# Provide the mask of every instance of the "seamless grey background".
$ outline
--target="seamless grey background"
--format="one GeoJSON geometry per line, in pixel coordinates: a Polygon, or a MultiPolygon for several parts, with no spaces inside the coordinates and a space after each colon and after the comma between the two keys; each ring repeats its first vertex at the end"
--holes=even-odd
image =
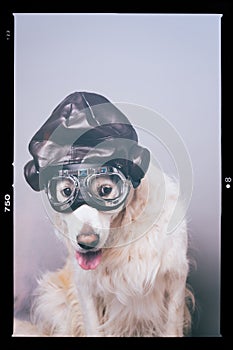
{"type": "MultiPolygon", "coordinates": [[[[15,312],[18,317],[27,318],[31,294],[36,284],[36,279],[43,271],[55,269],[62,266],[66,253],[62,244],[53,232],[51,223],[46,215],[40,194],[33,191],[26,182],[23,175],[23,168],[26,162],[31,159],[28,149],[28,142],[64,97],[75,91],[89,91],[102,94],[113,102],[136,104],[157,112],[171,124],[182,139],[191,158],[193,170],[193,192],[187,215],[190,240],[190,255],[192,262],[189,279],[197,301],[197,309],[194,315],[193,336],[220,336],[220,245],[221,241],[220,222],[221,217],[220,180],[221,173],[220,124],[221,120],[220,107],[220,85],[221,15],[157,15],[103,14],[14,14],[15,20],[15,128],[14,173],[14,266],[15,312]]],[[[149,148],[156,154],[163,169],[172,176],[176,172],[174,164],[163,145],[150,137],[147,130],[138,129],[140,142],[149,148]]]]}

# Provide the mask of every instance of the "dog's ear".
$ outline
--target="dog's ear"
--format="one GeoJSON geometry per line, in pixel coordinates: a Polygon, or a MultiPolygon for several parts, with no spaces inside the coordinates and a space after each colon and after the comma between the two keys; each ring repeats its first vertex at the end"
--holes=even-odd
{"type": "Polygon", "coordinates": [[[130,167],[129,171],[133,186],[135,188],[139,186],[141,180],[145,175],[148,169],[150,161],[150,154],[149,150],[136,144],[134,144],[134,145],[131,149],[129,157],[132,161],[130,163],[130,167]]]}

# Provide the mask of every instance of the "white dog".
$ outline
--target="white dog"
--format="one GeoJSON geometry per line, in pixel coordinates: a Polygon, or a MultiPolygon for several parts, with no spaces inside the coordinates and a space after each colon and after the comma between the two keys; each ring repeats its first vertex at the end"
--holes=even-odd
{"type": "Polygon", "coordinates": [[[190,315],[186,302],[191,293],[186,286],[186,281],[189,268],[189,263],[187,259],[187,229],[185,219],[173,233],[167,235],[167,227],[178,197],[177,185],[165,175],[165,185],[166,191],[165,198],[162,190],[164,186],[158,175],[158,170],[150,166],[148,173],[138,188],[132,191],[126,207],[112,212],[101,212],[87,205],[83,205],[70,214],[55,213],[56,226],[64,233],[64,240],[68,246],[69,254],[66,265],[59,271],[46,273],[39,282],[35,304],[32,311],[32,321],[36,328],[30,330],[24,327],[17,331],[17,322],[15,333],[35,333],[39,335],[92,336],[184,336],[190,325],[190,315]],[[83,247],[98,240],[95,246],[96,257],[89,260],[85,258],[83,247]],[[108,248],[103,248],[110,237],[112,242],[108,248]],[[128,244],[120,245],[125,238],[128,244]],[[153,223],[148,230],[148,222],[153,223]]]}
{"type": "MultiPolygon", "coordinates": [[[[43,167],[45,160],[49,159],[48,164],[49,174],[45,189],[50,203],[51,215],[57,234],[62,237],[68,249],[68,257],[65,266],[60,270],[44,274],[38,283],[35,300],[31,313],[31,323],[15,321],[14,335],[61,336],[131,336],[181,337],[188,334],[191,322],[190,312],[188,307],[189,299],[194,297],[187,287],[189,264],[187,256],[188,239],[185,219],[168,235],[168,227],[175,208],[179,214],[182,210],[182,203],[178,202],[179,194],[178,185],[170,178],[155,167],[151,162],[148,170],[149,160],[148,151],[137,145],[137,137],[132,127],[112,105],[97,111],[93,109],[94,104],[99,103],[100,96],[84,93],[75,93],[58,106],[48,121],[32,140],[30,149],[35,161],[29,162],[26,168],[26,179],[35,190],[40,190],[37,176],[43,167]],[[80,155],[96,154],[96,150],[86,153],[85,141],[91,142],[96,134],[102,140],[106,135],[107,147],[99,150],[98,155],[102,152],[103,158],[111,149],[115,159],[121,158],[115,151],[124,148],[124,154],[128,153],[132,173],[122,172],[127,167],[127,162],[118,168],[110,167],[80,169],[76,161],[80,161],[80,155]],[[61,141],[48,136],[47,130],[60,122],[66,133],[70,126],[72,132],[81,125],[97,125],[94,129],[90,127],[91,137],[82,138],[70,152],[62,153],[67,137],[61,141]],[[133,140],[133,146],[128,144],[114,146],[112,136],[109,142],[109,132],[116,136],[123,134],[125,138],[133,140]],[[66,168],[59,169],[51,166],[53,159],[68,162],[66,168]],[[104,115],[108,121],[112,114],[111,124],[99,126],[104,115]],[[84,101],[88,107],[88,113],[79,113],[79,106],[83,107],[84,101]],[[120,119],[123,123],[115,122],[120,119]]],[[[85,161],[80,165],[85,168],[85,161]]],[[[119,162],[114,161],[117,167],[119,162]]]]}

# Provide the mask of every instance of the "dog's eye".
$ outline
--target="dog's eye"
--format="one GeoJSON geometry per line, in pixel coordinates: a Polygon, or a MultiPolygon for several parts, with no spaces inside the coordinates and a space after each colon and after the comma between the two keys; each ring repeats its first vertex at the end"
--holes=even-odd
{"type": "Polygon", "coordinates": [[[109,185],[103,185],[98,188],[98,193],[101,197],[108,196],[112,191],[112,187],[109,185]]]}
{"type": "Polygon", "coordinates": [[[71,188],[67,187],[68,188],[64,188],[62,191],[62,194],[67,197],[69,197],[72,193],[72,192],[71,188]]]}
{"type": "Polygon", "coordinates": [[[61,201],[62,202],[68,198],[71,197],[75,189],[75,185],[70,179],[66,179],[59,182],[57,182],[56,190],[57,196],[58,201],[61,201]]]}

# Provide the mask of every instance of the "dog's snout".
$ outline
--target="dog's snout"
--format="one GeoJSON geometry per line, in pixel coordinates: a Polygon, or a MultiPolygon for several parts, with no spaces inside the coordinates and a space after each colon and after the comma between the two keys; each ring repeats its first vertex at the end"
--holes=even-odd
{"type": "Polygon", "coordinates": [[[97,246],[97,245],[99,241],[99,236],[96,234],[92,233],[88,234],[89,233],[85,233],[77,236],[77,242],[80,247],[87,250],[91,249],[97,246]]]}

